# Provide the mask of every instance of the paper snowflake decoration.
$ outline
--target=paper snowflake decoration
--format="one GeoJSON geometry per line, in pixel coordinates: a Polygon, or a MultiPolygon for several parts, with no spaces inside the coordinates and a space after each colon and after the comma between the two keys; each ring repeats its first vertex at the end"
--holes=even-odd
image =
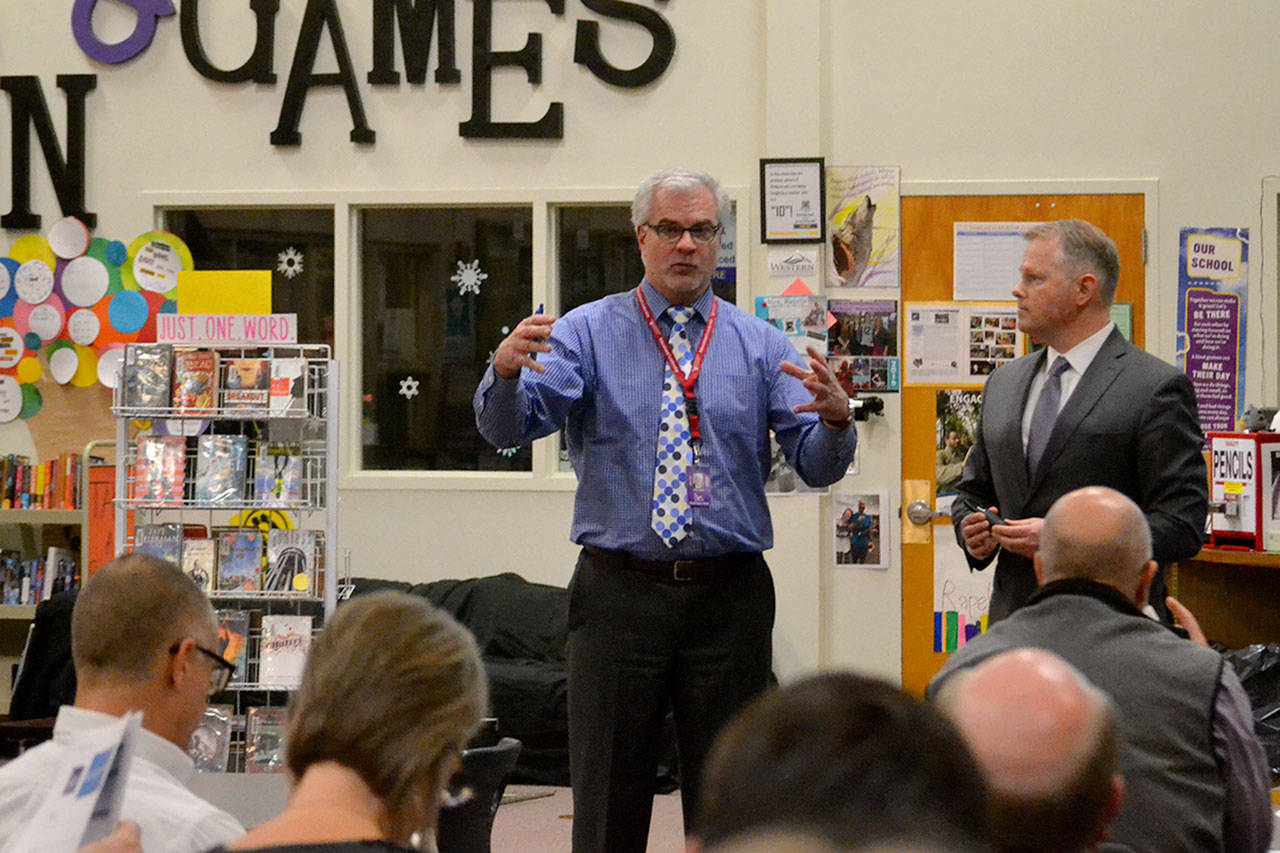
{"type": "Polygon", "coordinates": [[[489,276],[480,270],[480,261],[476,259],[468,263],[457,261],[457,270],[451,277],[451,281],[458,286],[458,292],[460,296],[469,293],[480,294],[480,284],[489,276]]]}
{"type": "Polygon", "coordinates": [[[508,459],[513,457],[518,453],[519,449],[518,447],[510,447],[508,448],[502,448],[497,450],[498,454],[508,459]]]}
{"type": "Polygon", "coordinates": [[[289,279],[293,279],[304,270],[303,261],[305,256],[292,245],[285,250],[279,253],[277,257],[277,271],[289,279]]]}
{"type": "Polygon", "coordinates": [[[419,381],[410,376],[400,380],[398,394],[409,400],[418,395],[419,391],[419,381]]]}

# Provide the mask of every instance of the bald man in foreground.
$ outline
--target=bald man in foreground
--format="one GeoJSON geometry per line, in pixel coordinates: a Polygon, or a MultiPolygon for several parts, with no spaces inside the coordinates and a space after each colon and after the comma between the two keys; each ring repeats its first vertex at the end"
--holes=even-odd
{"type": "MultiPolygon", "coordinates": [[[[1140,612],[1158,568],[1152,557],[1150,528],[1138,506],[1116,490],[1091,486],[1062,496],[1046,515],[1034,566],[1040,586],[1025,606],[953,654],[926,690],[931,699],[957,673],[1012,648],[1037,647],[1057,653],[1106,693],[1116,705],[1120,738],[1119,765],[1126,784],[1124,800],[1110,830],[1109,837],[1138,851],[1267,851],[1271,832],[1269,777],[1262,748],[1254,735],[1252,709],[1236,674],[1214,650],[1184,639],[1140,612]]],[[[1023,742],[1024,749],[1043,748],[1038,743],[1023,742]]]]}
{"type": "Polygon", "coordinates": [[[937,702],[956,724],[991,785],[992,839],[997,851],[1011,850],[1068,853],[1109,849],[1101,845],[1123,799],[1124,781],[1116,772],[1117,742],[1114,706],[1108,697],[1059,656],[1040,649],[1020,649],[999,654],[949,680],[937,702]]]}

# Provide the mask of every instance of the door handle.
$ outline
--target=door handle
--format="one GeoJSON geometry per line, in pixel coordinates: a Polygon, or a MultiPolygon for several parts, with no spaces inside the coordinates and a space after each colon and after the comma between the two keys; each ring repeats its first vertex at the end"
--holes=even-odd
{"type": "Polygon", "coordinates": [[[927,500],[916,499],[910,502],[905,510],[908,520],[913,524],[919,526],[929,525],[934,518],[949,517],[950,513],[935,510],[927,500]]]}

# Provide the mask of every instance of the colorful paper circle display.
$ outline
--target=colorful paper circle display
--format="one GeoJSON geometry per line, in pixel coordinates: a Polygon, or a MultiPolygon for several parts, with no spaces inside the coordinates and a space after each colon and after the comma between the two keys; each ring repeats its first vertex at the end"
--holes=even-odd
{"type": "Polygon", "coordinates": [[[100,261],[106,267],[109,277],[107,295],[111,295],[124,289],[122,280],[121,265],[127,258],[127,249],[118,241],[109,242],[101,238],[92,238],[86,256],[100,261]],[[114,259],[112,251],[113,247],[120,247],[120,260],[114,259]]]}
{"type": "Polygon", "coordinates": [[[43,375],[43,369],[38,359],[29,356],[21,360],[18,365],[16,374],[19,381],[24,384],[31,384],[39,381],[43,375]]]}
{"type": "Polygon", "coordinates": [[[70,380],[73,386],[83,388],[93,386],[97,381],[97,370],[98,358],[96,350],[90,347],[78,345],[76,347],[79,363],[75,373],[70,380]]]}
{"type": "Polygon", "coordinates": [[[68,216],[57,221],[49,230],[48,239],[50,247],[56,256],[65,259],[72,259],[83,255],[88,248],[90,240],[89,230],[80,220],[73,216],[68,216]]]}
{"type": "Polygon", "coordinates": [[[14,278],[14,287],[20,299],[32,305],[40,304],[50,297],[53,291],[54,280],[52,267],[39,259],[32,259],[21,264],[14,278]]]}
{"type": "Polygon", "coordinates": [[[37,234],[30,234],[19,238],[11,245],[8,256],[21,264],[31,260],[40,260],[51,269],[56,265],[56,256],[45,237],[37,234]]]}
{"type": "Polygon", "coordinates": [[[68,317],[67,324],[68,335],[73,342],[85,346],[92,345],[97,341],[101,327],[98,315],[88,308],[82,308],[75,311],[68,317]]]}
{"type": "Polygon", "coordinates": [[[97,364],[97,380],[105,387],[114,389],[118,383],[123,362],[124,344],[109,344],[99,352],[97,364]]]}
{"type": "Polygon", "coordinates": [[[79,367],[79,355],[75,345],[64,341],[51,346],[48,356],[49,371],[54,381],[61,385],[69,383],[76,373],[79,367]]]}
{"type": "Polygon", "coordinates": [[[83,256],[72,260],[61,270],[60,282],[64,298],[71,304],[80,307],[92,306],[106,295],[111,282],[111,275],[105,263],[95,257],[83,256]]]}
{"type": "Polygon", "coordinates": [[[7,258],[0,258],[0,301],[9,296],[13,286],[13,276],[20,265],[11,259],[7,258]]]}
{"type": "Polygon", "coordinates": [[[60,301],[52,296],[48,301],[31,309],[28,321],[30,331],[39,335],[42,341],[47,342],[57,337],[62,331],[64,323],[64,310],[60,301]]]}
{"type": "Polygon", "coordinates": [[[194,269],[193,258],[187,245],[178,236],[162,231],[151,231],[138,236],[129,246],[129,254],[131,261],[122,267],[123,286],[129,290],[146,290],[171,296],[176,289],[178,271],[194,269]]]}
{"type": "Polygon", "coordinates": [[[136,291],[126,290],[111,297],[108,313],[108,319],[116,331],[125,334],[131,334],[139,331],[146,323],[148,316],[148,306],[147,301],[142,294],[136,291]]]}
{"type": "Polygon", "coordinates": [[[0,326],[0,369],[7,369],[15,367],[24,356],[26,348],[21,333],[11,326],[0,326]]]}
{"type": "Polygon", "coordinates": [[[42,395],[38,389],[34,384],[21,385],[22,406],[17,417],[25,420],[34,417],[41,410],[43,403],[42,395]]]}
{"type": "Polygon", "coordinates": [[[60,299],[51,295],[42,304],[34,305],[22,300],[15,305],[13,317],[14,325],[24,336],[31,332],[39,335],[42,341],[51,340],[60,333],[65,315],[65,309],[60,299]]]}
{"type": "Polygon", "coordinates": [[[14,377],[6,375],[0,375],[0,423],[8,423],[17,419],[23,407],[23,394],[22,387],[14,377]]]}

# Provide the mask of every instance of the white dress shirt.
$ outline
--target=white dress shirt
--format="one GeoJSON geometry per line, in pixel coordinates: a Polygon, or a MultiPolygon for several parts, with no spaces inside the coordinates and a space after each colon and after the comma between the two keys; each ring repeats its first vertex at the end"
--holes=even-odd
{"type": "Polygon", "coordinates": [[[1070,365],[1060,376],[1061,393],[1058,412],[1065,405],[1083,375],[1097,355],[1107,338],[1115,327],[1114,322],[1108,322],[1103,328],[1066,352],[1060,352],[1052,347],[1047,347],[1046,357],[1033,379],[1022,419],[1021,432],[1024,451],[1029,438],[1031,419],[1042,390],[1046,382],[1048,370],[1059,356],[1065,357],[1070,365]]]}
{"type": "MultiPolygon", "coordinates": [[[[192,760],[176,745],[144,729],[139,728],[122,801],[121,817],[139,824],[144,853],[200,853],[244,835],[244,829],[235,818],[196,796],[184,786],[195,770],[192,760]]],[[[0,849],[4,845],[38,804],[62,764],[67,744],[77,735],[116,721],[113,716],[64,705],[57,716],[52,740],[31,749],[0,767],[0,849]]]]}

